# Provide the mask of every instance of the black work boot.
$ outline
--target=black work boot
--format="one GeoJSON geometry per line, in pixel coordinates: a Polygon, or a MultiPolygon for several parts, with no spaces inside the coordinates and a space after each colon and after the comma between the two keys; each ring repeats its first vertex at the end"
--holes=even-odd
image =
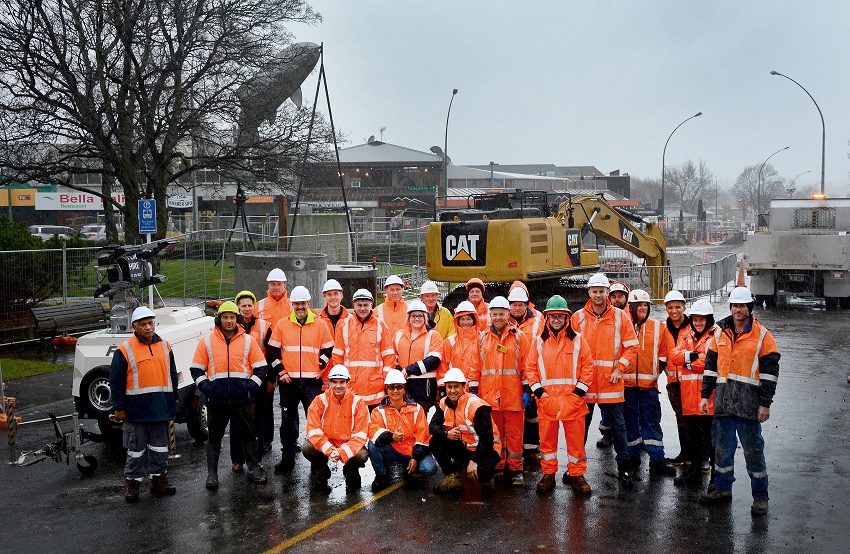
{"type": "Polygon", "coordinates": [[[208,473],[205,485],[206,488],[210,490],[216,490],[219,486],[217,470],[220,452],[220,448],[216,448],[208,442],[205,446],[205,450],[207,458],[208,473]]]}
{"type": "Polygon", "coordinates": [[[630,489],[634,487],[634,480],[632,475],[631,466],[629,463],[624,463],[619,465],[618,469],[619,471],[619,480],[623,488],[630,489]]]}
{"type": "Polygon", "coordinates": [[[274,473],[277,474],[289,473],[294,469],[295,465],[295,456],[293,452],[283,452],[281,461],[274,465],[274,473]]]}
{"type": "Polygon", "coordinates": [[[346,463],[343,467],[343,474],[345,478],[346,486],[346,491],[355,491],[361,488],[362,484],[361,478],[359,472],[359,467],[350,463],[346,463]]]}
{"type": "Polygon", "coordinates": [[[246,458],[246,465],[247,469],[246,474],[248,481],[257,484],[267,484],[267,478],[259,472],[258,465],[258,450],[257,443],[254,441],[243,443],[243,448],[246,458]]]}

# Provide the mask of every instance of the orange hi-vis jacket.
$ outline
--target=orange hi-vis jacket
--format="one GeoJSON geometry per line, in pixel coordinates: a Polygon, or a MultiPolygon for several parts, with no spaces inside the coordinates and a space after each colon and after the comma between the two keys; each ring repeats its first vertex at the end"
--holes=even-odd
{"type": "MultiPolygon", "coordinates": [[[[266,348],[265,340],[271,328],[270,323],[261,318],[254,316],[252,321],[254,321],[249,330],[245,330],[249,335],[255,339],[264,353],[266,348]]],[[[246,327],[242,324],[243,329],[246,327]]]]}
{"type": "Polygon", "coordinates": [[[403,300],[398,302],[385,301],[374,309],[374,315],[381,321],[386,324],[390,332],[390,337],[394,336],[396,332],[406,327],[408,318],[407,313],[407,302],[403,300]]]}
{"type": "Polygon", "coordinates": [[[280,320],[275,327],[268,344],[270,357],[279,355],[279,358],[271,360],[271,374],[276,377],[282,372],[287,373],[291,378],[310,379],[320,378],[322,370],[329,362],[334,344],[334,339],[327,324],[315,316],[313,312],[308,310],[306,319],[303,325],[298,322],[294,309],[288,318],[280,320]]]}
{"type": "Polygon", "coordinates": [[[597,316],[592,309],[592,303],[589,299],[584,307],[572,315],[571,322],[572,328],[585,337],[592,351],[595,367],[593,383],[589,387],[586,397],[588,403],[615,403],[624,402],[624,382],[621,378],[616,384],[610,382],[613,371],[618,368],[625,375],[635,367],[638,343],[633,326],[622,310],[616,308],[606,301],[606,309],[601,316],[597,316]]]}
{"type": "Polygon", "coordinates": [[[531,374],[536,361],[531,351],[531,341],[529,337],[514,326],[506,325],[499,336],[492,327],[480,335],[480,353],[482,362],[480,370],[472,367],[469,384],[470,388],[478,387],[478,393],[494,410],[509,411],[523,411],[521,400],[523,389],[523,382],[531,374]]]}
{"type": "MultiPolygon", "coordinates": [[[[668,318],[665,323],[665,340],[668,354],[678,347],[689,329],[689,321],[686,317],[682,325],[678,330],[678,334],[675,338],[670,328],[672,324],[668,318]]],[[[668,384],[678,382],[682,366],[678,365],[669,358],[665,371],[668,384]]]]}
{"type": "Polygon", "coordinates": [[[281,299],[276,301],[267,291],[267,297],[260,300],[255,304],[254,312],[254,316],[267,321],[272,329],[282,319],[288,318],[292,310],[290,300],[286,291],[285,291],[281,299]]]}
{"type": "Polygon", "coordinates": [[[266,377],[267,365],[259,344],[238,325],[235,334],[227,341],[220,328],[216,327],[213,331],[198,342],[190,368],[191,373],[196,385],[205,394],[207,402],[211,404],[232,403],[254,403],[250,382],[260,387],[266,377]]]}
{"type": "Polygon", "coordinates": [[[170,344],[155,334],[151,344],[142,343],[135,334],[118,346],[113,356],[113,360],[110,370],[110,386],[113,404],[116,410],[126,410],[127,420],[133,422],[160,422],[173,420],[175,416],[178,381],[178,375],[170,344]]]}
{"type": "Polygon", "coordinates": [[[385,374],[395,367],[395,355],[392,338],[385,324],[371,314],[365,322],[361,322],[353,312],[345,321],[339,322],[336,328],[335,341],[331,365],[342,364],[348,368],[351,375],[350,390],[363,398],[368,405],[375,405],[385,396],[384,383],[385,374]]]}
{"type": "Polygon", "coordinates": [[[437,379],[438,385],[442,385],[444,376],[449,369],[455,368],[460,369],[468,381],[474,368],[480,374],[481,365],[480,346],[480,331],[475,327],[465,329],[459,327],[456,322],[456,332],[443,341],[443,354],[441,366],[438,372],[437,379]]]}
{"type": "Polygon", "coordinates": [[[313,446],[327,456],[332,448],[337,448],[343,463],[356,456],[368,441],[369,411],[363,399],[353,394],[348,388],[343,398],[338,400],[329,389],[316,397],[308,408],[306,427],[307,438],[313,446]]]}
{"type": "Polygon", "coordinates": [[[476,317],[477,326],[478,330],[483,332],[490,328],[489,304],[483,300],[476,306],[475,306],[477,314],[476,317]]]}
{"type": "Polygon", "coordinates": [[[658,389],[657,381],[660,375],[660,363],[668,361],[667,338],[667,332],[661,321],[648,318],[637,329],[638,348],[636,365],[623,374],[624,383],[625,387],[637,387],[643,389],[653,388],[658,389]]]}
{"type": "MultiPolygon", "coordinates": [[[[335,331],[335,327],[329,315],[327,309],[326,305],[319,313],[319,318],[327,323],[328,326],[332,335],[334,335],[335,331]]],[[[349,316],[349,312],[344,306],[340,306],[340,315],[337,320],[337,324],[338,324],[345,320],[349,316]]]]}
{"type": "MultiPolygon", "coordinates": [[[[440,407],[444,415],[443,426],[447,431],[456,428],[460,430],[461,436],[460,440],[465,444],[467,450],[475,451],[479,444],[479,436],[474,427],[475,413],[481,406],[490,406],[486,401],[470,393],[464,393],[458,400],[457,407],[453,410],[447,402],[446,396],[440,400],[440,407]]],[[[493,435],[493,446],[496,453],[501,456],[502,448],[498,428],[490,417],[493,435]]]]}
{"type": "Polygon", "coordinates": [[[682,415],[714,415],[714,392],[710,395],[708,412],[704,414],[699,411],[699,405],[701,398],[701,391],[708,343],[716,331],[716,325],[708,329],[697,340],[695,331],[691,327],[686,333],[683,329],[680,344],[671,352],[669,360],[682,368],[679,378],[681,385],[682,415]],[[691,361],[691,352],[696,352],[698,356],[697,360],[691,361]]]}
{"type": "Polygon", "coordinates": [[[424,451],[428,448],[431,436],[428,430],[427,414],[422,406],[417,403],[410,397],[406,395],[400,411],[390,403],[389,398],[385,398],[378,407],[372,410],[369,428],[369,436],[373,443],[377,445],[382,434],[400,432],[404,434],[404,439],[400,442],[391,442],[391,446],[402,455],[413,457],[414,447],[417,446],[424,451]]]}
{"type": "Polygon", "coordinates": [[[408,379],[419,379],[436,378],[438,369],[441,363],[443,346],[442,338],[436,329],[424,330],[413,339],[410,327],[406,325],[403,329],[398,331],[394,337],[394,346],[398,365],[402,367],[408,379]]]}
{"type": "Polygon", "coordinates": [[[532,341],[543,332],[545,325],[545,319],[541,313],[529,308],[528,311],[531,315],[525,317],[521,323],[518,323],[511,315],[510,322],[514,324],[528,336],[532,341]]]}
{"type": "Polygon", "coordinates": [[[534,339],[533,354],[537,356],[537,362],[530,372],[531,391],[537,396],[538,412],[539,416],[550,421],[576,419],[585,416],[589,411],[583,397],[593,380],[594,366],[589,344],[581,334],[575,332],[569,327],[565,327],[556,336],[548,325],[541,335],[534,339]],[[543,390],[547,395],[541,398],[543,390]]]}

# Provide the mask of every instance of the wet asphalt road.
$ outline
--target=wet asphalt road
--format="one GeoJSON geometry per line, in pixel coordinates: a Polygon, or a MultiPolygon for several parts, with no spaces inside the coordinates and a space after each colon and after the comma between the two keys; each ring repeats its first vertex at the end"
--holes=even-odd
{"type": "MultiPolygon", "coordinates": [[[[770,419],[764,426],[771,498],[769,516],[755,519],[749,513],[751,497],[742,453],[739,448],[732,504],[707,508],[697,502],[698,494],[675,487],[670,478],[649,477],[645,456],[639,482],[632,491],[619,490],[612,450],[597,450],[595,424],[589,441],[587,478],[594,491],[591,497],[578,497],[559,480],[566,459],[563,455],[555,493],[540,497],[534,490],[540,470],[527,470],[524,488],[498,487],[492,500],[483,501],[477,485],[466,480],[461,494],[444,496],[403,485],[376,499],[368,489],[373,475],[370,467],[363,471],[363,489],[346,495],[340,470],[334,471],[331,494],[311,495],[308,490],[308,464],[301,456],[291,477],[270,476],[268,486],[249,486],[244,477],[230,474],[228,454],[222,454],[220,490],[212,494],[204,489],[205,465],[203,449],[193,445],[183,425],[177,428],[179,458],[171,460],[171,480],[178,490],[176,497],[155,499],[145,493],[137,506],[124,503],[121,470],[125,455],[119,447],[88,443],[84,453],[95,455],[101,465],[93,476],[82,476],[74,466],[48,460],[26,468],[9,466],[4,432],[0,449],[0,493],[4,515],[0,530],[0,552],[240,552],[264,552],[292,542],[286,552],[562,552],[566,551],[693,552],[850,552],[848,525],[850,509],[850,386],[845,382],[850,369],[850,319],[847,312],[827,312],[809,307],[756,312],[774,334],[782,354],[780,380],[770,419]]],[[[51,438],[49,426],[22,428],[18,438],[19,448],[35,449],[51,438]]],[[[21,397],[19,413],[29,420],[44,416],[47,410],[68,414],[73,406],[69,400],[29,409],[21,397]]],[[[678,453],[674,416],[662,394],[663,422],[669,456],[678,453]]],[[[264,459],[269,469],[280,455],[275,451],[264,459]]],[[[729,312],[722,303],[716,305],[721,316],[729,312]]],[[[440,473],[429,484],[439,483],[440,473]]]]}

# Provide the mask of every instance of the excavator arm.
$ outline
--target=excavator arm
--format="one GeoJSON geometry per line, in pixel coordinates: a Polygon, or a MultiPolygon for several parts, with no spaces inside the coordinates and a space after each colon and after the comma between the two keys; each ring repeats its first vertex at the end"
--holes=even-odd
{"type": "Polygon", "coordinates": [[[556,216],[566,227],[581,229],[582,236],[590,232],[644,259],[649,276],[652,298],[662,299],[670,289],[669,264],[666,251],[666,240],[657,223],[647,222],[623,210],[613,207],[600,197],[587,195],[572,197],[560,205],[556,216]],[[641,230],[635,223],[644,223],[646,230],[641,230]]]}

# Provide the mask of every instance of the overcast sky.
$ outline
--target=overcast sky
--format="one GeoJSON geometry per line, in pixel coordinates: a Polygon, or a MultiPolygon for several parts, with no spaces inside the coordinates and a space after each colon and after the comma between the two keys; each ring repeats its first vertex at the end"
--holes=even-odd
{"type": "MultiPolygon", "coordinates": [[[[663,147],[670,132],[685,119],[701,110],[704,114],[677,129],[667,148],[667,166],[704,159],[718,177],[721,189],[731,186],[746,165],[760,164],[774,151],[790,146],[769,161],[789,181],[802,172],[797,188],[820,182],[821,122],[814,104],[803,90],[787,79],[768,74],[772,68],[800,82],[818,102],[826,122],[826,192],[832,196],[850,196],[850,31],[850,2],[845,0],[787,1],[715,1],[649,0],[617,1],[472,1],[311,0],[325,20],[318,27],[292,26],[296,41],[324,42],[326,70],[335,125],[349,136],[348,146],[361,144],[384,128],[383,141],[423,151],[443,143],[447,111],[453,87],[460,89],[452,106],[447,149],[455,164],[486,164],[553,163],[557,165],[593,165],[603,172],[617,170],[638,177],[660,177],[663,147]]],[[[313,100],[316,72],[304,84],[304,99],[313,100]]]]}

